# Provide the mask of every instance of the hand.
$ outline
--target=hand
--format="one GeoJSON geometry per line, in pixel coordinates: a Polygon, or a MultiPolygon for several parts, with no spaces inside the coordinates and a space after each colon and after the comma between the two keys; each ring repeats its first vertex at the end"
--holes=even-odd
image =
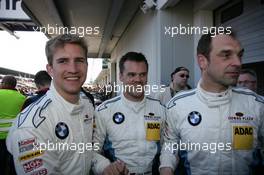
{"type": "Polygon", "coordinates": [[[120,160],[117,160],[106,167],[103,172],[103,175],[128,175],[128,171],[129,172],[124,162],[120,160]]]}
{"type": "Polygon", "coordinates": [[[167,167],[164,167],[160,169],[160,175],[173,175],[173,170],[171,168],[167,167]]]}

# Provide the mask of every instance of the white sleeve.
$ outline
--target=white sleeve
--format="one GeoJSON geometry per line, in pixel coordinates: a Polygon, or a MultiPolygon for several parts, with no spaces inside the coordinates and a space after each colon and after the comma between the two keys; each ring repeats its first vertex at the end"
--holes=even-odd
{"type": "Polygon", "coordinates": [[[173,169],[173,171],[174,171],[178,163],[179,158],[178,157],[178,151],[175,146],[177,146],[178,143],[180,138],[179,137],[179,132],[178,132],[175,124],[177,121],[176,122],[177,117],[175,111],[175,109],[166,109],[166,116],[164,132],[163,131],[164,142],[162,148],[160,159],[160,168],[167,167],[169,167],[173,169]]]}
{"type": "Polygon", "coordinates": [[[260,125],[258,134],[259,144],[261,152],[261,156],[263,161],[262,164],[264,167],[264,106],[262,102],[262,106],[260,116],[260,125]]]}
{"type": "Polygon", "coordinates": [[[36,128],[17,128],[10,132],[9,133],[6,142],[7,148],[9,152],[13,155],[14,162],[17,174],[21,175],[26,174],[38,173],[41,174],[53,174],[55,173],[54,168],[57,163],[56,154],[52,152],[46,150],[44,151],[40,149],[39,145],[41,144],[42,148],[45,148],[44,147],[43,143],[45,138],[38,132],[36,128]]]}
{"type": "Polygon", "coordinates": [[[110,161],[102,155],[102,147],[103,147],[106,136],[106,126],[101,115],[100,116],[100,112],[96,111],[95,112],[95,130],[93,140],[94,143],[99,145],[99,149],[94,154],[92,162],[92,168],[94,173],[97,174],[102,174],[104,170],[110,163],[110,161]]]}

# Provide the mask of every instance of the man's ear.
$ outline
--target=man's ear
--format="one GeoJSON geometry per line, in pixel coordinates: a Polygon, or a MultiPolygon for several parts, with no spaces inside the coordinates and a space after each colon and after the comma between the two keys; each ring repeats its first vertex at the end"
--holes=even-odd
{"type": "Polygon", "coordinates": [[[53,70],[52,65],[48,64],[46,65],[46,69],[48,73],[52,78],[53,76],[53,70]]]}
{"type": "Polygon", "coordinates": [[[209,63],[208,58],[207,58],[202,54],[198,54],[197,57],[197,62],[201,70],[205,70],[207,68],[208,64],[209,63]]]}

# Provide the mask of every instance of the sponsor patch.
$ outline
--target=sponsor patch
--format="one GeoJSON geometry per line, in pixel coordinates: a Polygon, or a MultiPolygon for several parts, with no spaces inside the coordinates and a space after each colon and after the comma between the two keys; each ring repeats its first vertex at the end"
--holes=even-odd
{"type": "Polygon", "coordinates": [[[123,114],[120,112],[116,112],[113,116],[113,122],[117,124],[120,124],[124,122],[125,118],[124,114],[123,114]]]}
{"type": "Polygon", "coordinates": [[[26,139],[18,142],[18,146],[20,147],[21,146],[25,146],[31,144],[32,144],[37,140],[34,138],[28,138],[30,139],[26,139]]]}
{"type": "Polygon", "coordinates": [[[36,171],[30,174],[33,175],[46,175],[48,172],[46,168],[43,168],[43,169],[36,171]]]}
{"type": "Polygon", "coordinates": [[[246,123],[250,121],[253,121],[254,119],[254,117],[247,115],[243,114],[245,113],[240,112],[236,112],[234,115],[230,116],[228,116],[228,120],[232,123],[246,123]]]}
{"type": "Polygon", "coordinates": [[[34,143],[32,143],[32,144],[21,147],[19,147],[19,151],[20,153],[32,150],[34,149],[34,143]]]}
{"type": "Polygon", "coordinates": [[[155,114],[153,113],[149,113],[148,115],[144,115],[145,120],[159,121],[161,118],[161,116],[155,116],[155,114]]]}
{"type": "Polygon", "coordinates": [[[191,126],[195,126],[199,125],[202,119],[202,115],[198,112],[197,111],[193,111],[189,113],[188,116],[188,120],[189,124],[193,125],[191,126]]]}
{"type": "Polygon", "coordinates": [[[30,139],[26,139],[18,142],[18,146],[19,150],[20,153],[31,150],[33,150],[34,146],[34,143],[36,143],[36,139],[34,138],[28,138],[30,139]]]}
{"type": "Polygon", "coordinates": [[[41,159],[34,159],[34,160],[27,162],[24,164],[23,163],[23,167],[25,172],[26,173],[30,172],[42,166],[43,164],[43,160],[41,159]]]}
{"type": "Polygon", "coordinates": [[[93,118],[88,116],[89,115],[85,115],[84,122],[86,124],[87,124],[91,123],[93,118]]]}
{"type": "Polygon", "coordinates": [[[233,126],[233,148],[237,150],[248,150],[253,148],[253,141],[254,135],[253,137],[254,131],[254,130],[252,126],[233,126]]]}
{"type": "Polygon", "coordinates": [[[60,122],[56,125],[55,129],[55,133],[58,138],[63,140],[63,139],[67,138],[67,137],[69,134],[69,129],[67,125],[67,124],[64,123],[64,122],[60,122]]]}
{"type": "Polygon", "coordinates": [[[159,141],[160,139],[160,123],[158,122],[147,122],[146,125],[147,125],[146,128],[146,140],[151,141],[159,141]]]}
{"type": "Polygon", "coordinates": [[[23,161],[37,157],[43,154],[43,151],[37,150],[39,151],[31,152],[29,153],[19,157],[19,161],[23,161]]]}

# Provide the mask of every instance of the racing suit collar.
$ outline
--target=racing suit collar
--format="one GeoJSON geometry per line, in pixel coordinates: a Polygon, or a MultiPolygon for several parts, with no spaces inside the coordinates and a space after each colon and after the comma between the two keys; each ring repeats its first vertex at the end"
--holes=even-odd
{"type": "Polygon", "coordinates": [[[200,86],[201,80],[198,82],[197,89],[197,94],[199,99],[209,107],[215,107],[229,103],[231,100],[232,94],[232,90],[230,86],[226,91],[218,93],[209,92],[205,90],[200,86]]]}
{"type": "Polygon", "coordinates": [[[84,108],[84,106],[83,102],[81,98],[79,98],[79,100],[78,104],[74,104],[70,103],[67,101],[57,92],[55,87],[54,86],[53,82],[51,82],[50,89],[50,91],[54,97],[57,103],[62,106],[64,110],[68,111],[71,115],[75,115],[80,113],[84,108]]]}
{"type": "Polygon", "coordinates": [[[132,109],[135,113],[138,113],[144,106],[145,108],[146,97],[144,96],[143,100],[139,102],[134,102],[129,100],[125,97],[123,93],[122,92],[121,97],[122,103],[127,106],[127,107],[132,109]]]}

